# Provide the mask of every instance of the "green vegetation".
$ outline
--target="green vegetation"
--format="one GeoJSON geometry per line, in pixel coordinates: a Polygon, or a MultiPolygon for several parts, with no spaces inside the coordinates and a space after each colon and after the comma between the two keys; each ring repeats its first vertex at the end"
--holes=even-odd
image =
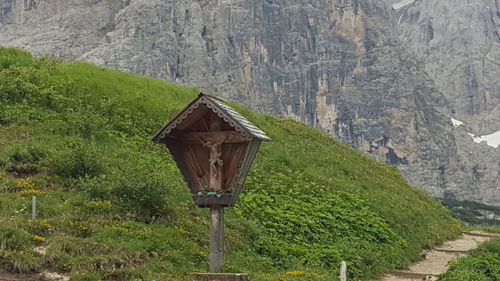
{"type": "Polygon", "coordinates": [[[443,199],[442,201],[443,205],[449,209],[452,213],[453,217],[457,218],[469,225],[500,226],[500,207],[493,206],[482,204],[477,202],[465,201],[460,201],[452,199],[443,199]]]}
{"type": "Polygon", "coordinates": [[[461,258],[450,264],[450,267],[447,273],[441,276],[439,280],[444,281],[500,281],[500,238],[496,238],[482,244],[479,248],[472,251],[469,256],[461,258]]]}
{"type": "MultiPolygon", "coordinates": [[[[188,280],[187,273],[208,270],[208,211],[194,206],[175,164],[164,147],[152,144],[149,138],[170,118],[197,95],[197,89],[184,88],[147,78],[79,62],[68,64],[46,59],[32,59],[30,55],[19,50],[0,48],[0,263],[17,272],[34,272],[46,268],[66,272],[75,280],[188,280]],[[31,195],[38,195],[39,215],[36,221],[29,220],[31,195]]],[[[248,272],[254,280],[333,280],[341,260],[347,260],[350,278],[366,279],[419,258],[421,248],[457,236],[462,227],[442,205],[423,192],[410,187],[396,169],[367,157],[315,130],[296,122],[258,114],[234,104],[237,110],[270,135],[274,142],[263,144],[237,206],[227,210],[226,225],[227,256],[225,270],[231,272],[248,272]]]]}

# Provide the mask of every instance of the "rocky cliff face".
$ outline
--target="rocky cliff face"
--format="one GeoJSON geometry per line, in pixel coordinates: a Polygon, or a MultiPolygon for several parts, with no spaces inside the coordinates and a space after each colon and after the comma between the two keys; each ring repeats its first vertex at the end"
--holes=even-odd
{"type": "Polygon", "coordinates": [[[84,60],[177,83],[208,89],[259,111],[293,118],[319,128],[342,141],[379,159],[398,166],[410,183],[429,191],[436,196],[473,200],[500,205],[500,150],[483,143],[474,143],[469,133],[479,136],[490,134],[500,129],[500,0],[465,1],[389,0],[251,0],[100,0],[0,0],[0,44],[22,47],[35,53],[70,59],[84,60]],[[453,127],[451,117],[465,122],[462,126],[453,127]]]}

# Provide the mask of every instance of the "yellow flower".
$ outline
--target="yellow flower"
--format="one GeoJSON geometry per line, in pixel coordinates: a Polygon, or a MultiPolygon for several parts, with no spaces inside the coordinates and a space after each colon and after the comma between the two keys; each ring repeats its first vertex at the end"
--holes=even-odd
{"type": "Polygon", "coordinates": [[[20,193],[23,194],[27,195],[32,194],[40,194],[44,193],[40,190],[36,189],[29,189],[25,190],[21,190],[20,193]]]}
{"type": "Polygon", "coordinates": [[[49,228],[51,227],[50,222],[49,224],[48,220],[40,220],[39,222],[40,226],[41,226],[48,229],[49,228]]]}
{"type": "Polygon", "coordinates": [[[15,181],[15,186],[17,187],[30,188],[34,188],[35,186],[35,184],[29,178],[27,179],[23,179],[15,181]]]}
{"type": "Polygon", "coordinates": [[[299,276],[304,274],[304,272],[302,271],[289,271],[291,272],[286,272],[286,275],[299,276]]]}
{"type": "Polygon", "coordinates": [[[41,241],[45,241],[46,239],[46,238],[36,235],[35,234],[34,239],[41,241]]]}

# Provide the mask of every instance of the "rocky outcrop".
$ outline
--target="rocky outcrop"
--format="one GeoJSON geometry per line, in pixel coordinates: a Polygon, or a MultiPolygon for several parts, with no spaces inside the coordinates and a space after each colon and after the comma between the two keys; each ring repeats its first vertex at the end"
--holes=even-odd
{"type": "Polygon", "coordinates": [[[411,184],[425,189],[437,196],[474,200],[490,204],[500,204],[500,149],[474,143],[468,133],[483,135],[499,130],[500,82],[495,73],[500,72],[499,43],[495,36],[499,20],[499,0],[485,0],[462,7],[461,1],[391,0],[278,0],[253,1],[245,0],[124,0],[120,1],[0,0],[0,44],[18,46],[36,53],[71,59],[80,59],[181,84],[204,88],[262,112],[285,116],[310,124],[379,159],[398,166],[411,184]],[[451,116],[468,123],[468,129],[452,126],[451,116]]]}

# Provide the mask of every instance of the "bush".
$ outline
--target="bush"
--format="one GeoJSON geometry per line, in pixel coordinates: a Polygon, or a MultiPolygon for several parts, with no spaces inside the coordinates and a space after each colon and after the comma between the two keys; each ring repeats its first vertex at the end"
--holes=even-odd
{"type": "Polygon", "coordinates": [[[30,64],[33,63],[33,58],[31,54],[25,51],[20,51],[19,49],[13,48],[0,47],[0,70],[3,69],[12,67],[17,66],[25,66],[30,64]]]}
{"type": "Polygon", "coordinates": [[[89,192],[91,198],[99,200],[108,200],[120,208],[124,212],[135,215],[138,220],[145,221],[152,221],[161,216],[172,215],[172,210],[167,205],[167,197],[172,190],[169,185],[169,181],[156,173],[149,171],[144,167],[134,169],[130,168],[124,168],[117,171],[111,175],[90,180],[84,181],[83,188],[89,192]]]}
{"type": "Polygon", "coordinates": [[[5,170],[10,172],[18,176],[26,176],[33,175],[39,172],[41,168],[39,163],[46,157],[47,153],[43,149],[36,147],[27,147],[29,148],[15,150],[13,154],[10,156],[9,160],[6,164],[5,170]]]}
{"type": "Polygon", "coordinates": [[[115,181],[115,185],[111,191],[113,196],[119,200],[119,203],[137,212],[139,215],[147,220],[166,214],[166,198],[169,193],[169,188],[166,182],[162,181],[162,179],[153,173],[149,173],[140,169],[129,171],[125,171],[126,175],[124,174],[115,181]]]}
{"type": "Polygon", "coordinates": [[[472,252],[470,256],[464,257],[452,263],[447,273],[441,276],[440,280],[443,281],[500,281],[500,238],[496,238],[496,239],[486,242],[477,249],[472,252]]]}
{"type": "Polygon", "coordinates": [[[34,240],[32,235],[23,230],[18,228],[9,227],[1,226],[0,224],[0,250],[19,251],[27,250],[34,245],[34,240]]]}
{"type": "Polygon", "coordinates": [[[94,143],[90,143],[86,144],[81,141],[70,144],[63,150],[52,155],[48,162],[48,165],[51,171],[56,175],[68,178],[94,177],[99,175],[104,172],[104,167],[102,163],[101,154],[97,148],[98,146],[94,143]]]}

